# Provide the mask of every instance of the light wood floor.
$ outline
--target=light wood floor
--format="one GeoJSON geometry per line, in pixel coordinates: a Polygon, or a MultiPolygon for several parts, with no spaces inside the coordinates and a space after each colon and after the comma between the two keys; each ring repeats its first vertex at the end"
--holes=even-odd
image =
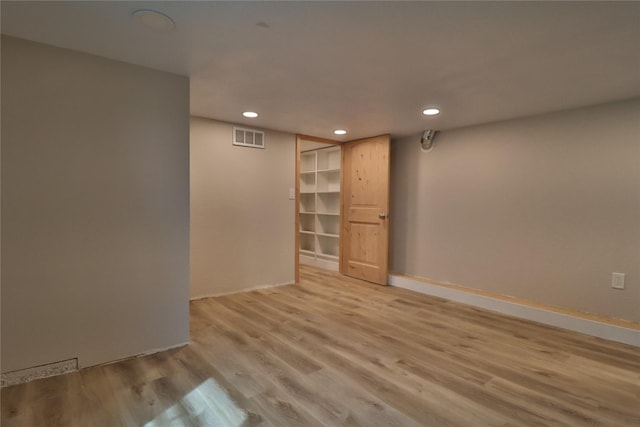
{"type": "Polygon", "coordinates": [[[500,315],[400,289],[370,285],[303,266],[300,286],[286,286],[191,302],[191,344],[187,347],[2,389],[2,426],[232,426],[439,426],[640,426],[640,349],[500,315]]]}

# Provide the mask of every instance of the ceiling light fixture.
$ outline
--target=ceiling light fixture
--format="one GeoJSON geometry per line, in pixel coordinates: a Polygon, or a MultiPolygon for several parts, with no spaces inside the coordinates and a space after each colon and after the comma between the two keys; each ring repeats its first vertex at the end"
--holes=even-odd
{"type": "Polygon", "coordinates": [[[147,9],[139,9],[131,13],[135,21],[145,27],[160,32],[169,32],[175,29],[175,23],[172,18],[165,14],[155,10],[147,9]]]}
{"type": "Polygon", "coordinates": [[[258,117],[258,113],[250,111],[247,111],[242,113],[243,116],[249,118],[254,118],[258,117]]]}
{"type": "Polygon", "coordinates": [[[334,132],[333,133],[337,135],[344,135],[348,132],[346,130],[338,129],[339,130],[334,130],[334,132]]]}
{"type": "Polygon", "coordinates": [[[429,108],[422,111],[422,114],[429,116],[439,115],[438,114],[440,113],[440,110],[436,108],[429,108]]]}

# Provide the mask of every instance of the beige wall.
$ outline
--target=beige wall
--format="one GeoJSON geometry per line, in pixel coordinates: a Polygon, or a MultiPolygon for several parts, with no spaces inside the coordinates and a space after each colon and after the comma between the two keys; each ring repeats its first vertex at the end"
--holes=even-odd
{"type": "Polygon", "coordinates": [[[191,118],[191,296],[198,297],[234,292],[254,288],[294,282],[294,238],[295,202],[288,199],[289,189],[295,187],[295,135],[266,131],[265,149],[256,149],[232,145],[232,131],[233,125],[201,118],[191,118]]]}
{"type": "Polygon", "coordinates": [[[392,271],[523,298],[547,304],[631,320],[640,321],[640,100],[636,100],[442,132],[437,136],[435,149],[421,153],[418,135],[394,141],[392,145],[392,271]],[[626,291],[611,289],[611,272],[626,272],[626,291]]]}
{"type": "Polygon", "coordinates": [[[4,372],[77,357],[81,366],[97,364],[188,341],[189,133],[189,79],[97,57],[16,39],[2,37],[2,366],[4,372]]]}

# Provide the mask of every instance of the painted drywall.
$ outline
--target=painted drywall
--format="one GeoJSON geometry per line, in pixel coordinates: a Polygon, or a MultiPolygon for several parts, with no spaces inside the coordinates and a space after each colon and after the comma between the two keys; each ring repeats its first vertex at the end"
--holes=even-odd
{"type": "Polygon", "coordinates": [[[421,152],[419,135],[392,141],[392,204],[391,271],[527,299],[545,304],[640,322],[640,99],[628,101],[448,131],[438,134],[433,151],[421,152]],[[626,273],[626,289],[622,291],[611,288],[611,272],[626,273]]]}
{"type": "Polygon", "coordinates": [[[77,357],[81,366],[93,365],[188,342],[189,170],[189,79],[98,57],[12,38],[2,37],[2,363],[5,372],[77,357]]]}
{"type": "Polygon", "coordinates": [[[233,125],[203,118],[192,118],[191,125],[191,297],[195,298],[235,292],[255,288],[294,282],[295,200],[289,200],[289,189],[295,187],[295,135],[269,131],[265,134],[265,150],[232,145],[233,125]]]}
{"type": "Polygon", "coordinates": [[[311,151],[317,149],[326,148],[330,146],[332,144],[329,144],[321,142],[305,140],[301,140],[301,149],[300,147],[301,152],[311,151]]]}

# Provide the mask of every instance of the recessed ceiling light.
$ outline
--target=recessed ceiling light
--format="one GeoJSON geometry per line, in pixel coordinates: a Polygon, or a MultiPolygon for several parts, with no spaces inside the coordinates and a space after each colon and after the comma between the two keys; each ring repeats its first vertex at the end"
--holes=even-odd
{"type": "Polygon", "coordinates": [[[152,9],[140,9],[133,12],[132,15],[136,22],[148,28],[156,31],[167,32],[172,31],[175,27],[175,23],[172,18],[165,14],[152,9]]]}
{"type": "Polygon", "coordinates": [[[254,118],[258,117],[258,113],[249,111],[247,111],[242,113],[243,116],[249,118],[254,118]]]}
{"type": "Polygon", "coordinates": [[[440,110],[436,108],[430,108],[423,110],[423,112],[421,112],[425,115],[430,116],[436,115],[440,113],[440,110]]]}
{"type": "Polygon", "coordinates": [[[337,135],[344,135],[348,132],[346,130],[338,129],[339,130],[334,130],[334,132],[333,133],[337,135]]]}

